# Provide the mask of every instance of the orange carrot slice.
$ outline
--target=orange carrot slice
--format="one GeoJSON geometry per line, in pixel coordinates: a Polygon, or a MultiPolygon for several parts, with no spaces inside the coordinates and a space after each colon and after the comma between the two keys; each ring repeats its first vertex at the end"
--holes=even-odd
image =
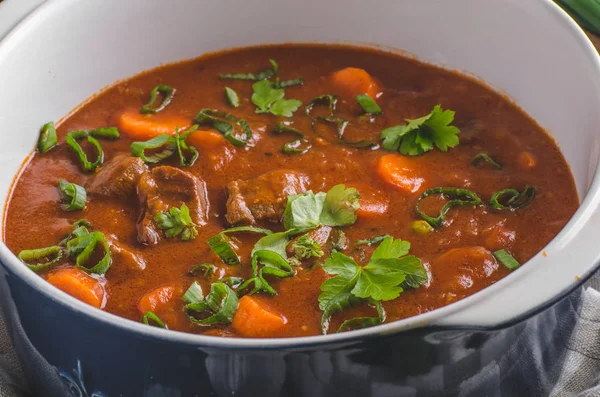
{"type": "Polygon", "coordinates": [[[397,154],[389,154],[381,157],[378,162],[377,167],[377,172],[381,179],[388,184],[398,190],[412,194],[417,193],[423,186],[425,179],[419,174],[416,160],[409,157],[397,154]]]}
{"type": "Polygon", "coordinates": [[[276,335],[285,327],[287,320],[284,316],[274,312],[258,299],[252,296],[246,295],[239,300],[238,308],[232,320],[232,326],[235,331],[241,335],[247,337],[270,337],[276,335]]]}
{"type": "Polygon", "coordinates": [[[101,308],[104,306],[104,299],[105,291],[103,286],[99,281],[80,269],[74,268],[62,268],[50,273],[47,278],[48,282],[58,288],[70,295],[94,307],[101,308]]]}
{"type": "Polygon", "coordinates": [[[135,140],[144,141],[162,134],[166,134],[170,135],[175,133],[176,129],[185,130],[191,126],[191,120],[182,116],[168,115],[163,113],[151,114],[141,114],[136,110],[129,110],[122,113],[119,117],[118,124],[119,130],[135,140]]]}
{"type": "Polygon", "coordinates": [[[351,67],[348,67],[335,72],[331,75],[332,83],[338,88],[342,94],[346,95],[352,99],[361,94],[366,94],[375,99],[380,91],[378,84],[375,81],[372,76],[363,69],[351,67]]]}

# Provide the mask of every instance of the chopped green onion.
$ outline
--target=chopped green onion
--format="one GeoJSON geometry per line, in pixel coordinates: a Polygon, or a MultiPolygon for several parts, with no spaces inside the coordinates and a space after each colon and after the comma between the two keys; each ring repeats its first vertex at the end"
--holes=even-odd
{"type": "Polygon", "coordinates": [[[187,290],[182,297],[182,300],[187,304],[198,303],[204,301],[204,295],[201,287],[199,283],[194,281],[187,290]]]}
{"type": "Polygon", "coordinates": [[[167,85],[158,85],[154,87],[150,94],[150,98],[148,103],[142,106],[139,113],[146,114],[154,114],[163,110],[169,105],[172,100],[176,90],[172,87],[167,85]],[[157,98],[158,92],[164,96],[162,103],[158,107],[154,108],[154,104],[157,98]]]}
{"type": "Polygon", "coordinates": [[[420,235],[426,235],[430,233],[434,230],[433,228],[427,221],[423,220],[417,220],[419,221],[414,221],[411,226],[412,230],[416,233],[420,235]]]}
{"type": "Polygon", "coordinates": [[[246,121],[228,113],[216,110],[206,109],[202,109],[195,117],[194,122],[203,125],[209,125],[221,133],[232,144],[239,147],[247,145],[252,137],[252,131],[246,121]],[[234,135],[234,124],[242,129],[243,136],[238,136],[234,135]]]}
{"type": "Polygon", "coordinates": [[[210,292],[204,301],[190,303],[185,306],[185,313],[193,324],[203,325],[226,324],[230,323],[238,307],[238,298],[233,290],[223,283],[212,283],[210,292]],[[213,313],[208,317],[200,319],[196,316],[205,312],[213,313]]]}
{"type": "Polygon", "coordinates": [[[481,160],[482,160],[491,165],[497,169],[500,170],[504,167],[500,164],[494,160],[489,155],[489,154],[482,152],[483,153],[479,153],[475,156],[473,158],[471,161],[471,165],[475,165],[481,160]]]}
{"type": "Polygon", "coordinates": [[[503,210],[510,210],[512,211],[523,208],[531,203],[536,194],[536,190],[533,186],[527,185],[521,193],[515,189],[504,189],[497,192],[490,198],[490,204],[494,209],[503,210]]]}
{"type": "Polygon", "coordinates": [[[239,287],[240,291],[246,289],[250,284],[254,284],[254,288],[248,294],[253,294],[260,291],[263,291],[271,295],[278,295],[275,290],[264,277],[265,275],[269,275],[280,278],[284,278],[292,276],[296,273],[291,266],[282,255],[272,250],[266,249],[262,249],[253,251],[251,264],[254,277],[247,280],[239,287]],[[259,263],[264,266],[259,269],[258,267],[259,263]]]}
{"type": "Polygon", "coordinates": [[[493,256],[502,264],[507,268],[510,270],[514,270],[520,266],[520,264],[507,250],[503,249],[493,252],[493,256]]]}
{"type": "Polygon", "coordinates": [[[391,236],[387,234],[383,235],[382,235],[374,237],[370,239],[367,239],[357,240],[355,244],[358,246],[359,245],[365,245],[369,246],[380,243],[382,241],[386,238],[391,236]]]}
{"type": "Polygon", "coordinates": [[[18,254],[18,258],[30,269],[36,272],[47,269],[55,265],[61,261],[63,254],[62,249],[58,246],[50,246],[52,247],[39,248],[41,249],[23,250],[18,254]],[[30,262],[35,261],[35,264],[30,262]]]}
{"type": "Polygon", "coordinates": [[[192,127],[180,134],[179,131],[176,131],[174,139],[175,141],[180,159],[180,164],[183,166],[192,166],[199,157],[199,153],[196,148],[187,144],[186,140],[190,133],[195,131],[198,129],[198,125],[196,124],[192,126],[192,127]],[[188,160],[185,156],[183,152],[185,150],[192,152],[192,157],[188,160]]]}
{"type": "Polygon", "coordinates": [[[100,144],[96,138],[113,139],[117,139],[121,136],[115,127],[109,127],[107,128],[101,128],[90,130],[81,130],[69,132],[66,137],[66,144],[72,148],[76,153],[85,170],[88,171],[92,171],[96,169],[98,165],[102,164],[104,160],[104,154],[100,144]],[[77,141],[85,138],[95,148],[97,155],[96,161],[92,162],[88,160],[87,155],[77,141]]]}
{"type": "Polygon", "coordinates": [[[380,301],[372,301],[372,303],[375,307],[377,311],[378,317],[358,317],[347,320],[342,323],[336,332],[338,333],[343,332],[349,330],[353,330],[365,328],[377,325],[382,324],[385,320],[386,315],[384,310],[380,301]]]}
{"type": "Polygon", "coordinates": [[[273,88],[286,88],[296,86],[300,86],[304,84],[304,80],[301,78],[296,78],[289,80],[285,81],[277,82],[275,87],[273,88]]]}
{"type": "Polygon", "coordinates": [[[57,145],[58,142],[57,135],[54,124],[52,121],[43,125],[40,131],[40,135],[38,140],[37,149],[38,153],[44,153],[48,151],[52,148],[57,145]]]}
{"type": "Polygon", "coordinates": [[[382,110],[374,100],[369,95],[365,94],[360,94],[354,98],[364,111],[365,113],[370,114],[381,114],[382,110]]]}
{"type": "Polygon", "coordinates": [[[483,203],[478,195],[470,190],[451,187],[438,187],[436,188],[427,189],[418,199],[415,206],[415,210],[419,216],[426,221],[433,227],[439,227],[443,224],[446,214],[452,207],[461,206],[477,206],[483,203]],[[449,199],[449,200],[442,208],[439,215],[436,217],[429,216],[422,212],[419,207],[421,200],[431,195],[441,195],[449,199]]]}
{"type": "Polygon", "coordinates": [[[337,101],[337,96],[329,94],[325,94],[315,98],[308,103],[305,108],[305,114],[310,116],[311,112],[315,106],[315,105],[320,104],[326,104],[329,109],[329,116],[333,116],[335,112],[337,101]]]}
{"type": "Polygon", "coordinates": [[[170,135],[162,134],[144,142],[133,142],[130,147],[131,154],[142,159],[145,163],[154,164],[159,162],[171,156],[177,149],[177,144],[170,135]],[[157,149],[164,146],[163,150],[148,156],[145,155],[145,150],[150,150],[157,149]]]}
{"type": "Polygon", "coordinates": [[[193,240],[198,234],[196,227],[191,217],[188,207],[183,203],[180,208],[175,207],[171,207],[168,212],[159,213],[154,216],[154,219],[160,229],[164,230],[166,238],[170,238],[179,235],[182,241],[186,241],[193,240]]]}
{"type": "Polygon", "coordinates": [[[141,320],[142,323],[146,325],[152,326],[165,329],[168,329],[168,327],[156,314],[151,311],[147,311],[143,316],[141,320]]]}
{"type": "Polygon", "coordinates": [[[319,258],[323,256],[324,254],[320,244],[315,240],[311,238],[306,234],[305,234],[292,244],[292,248],[294,252],[295,257],[300,260],[304,260],[309,259],[313,257],[319,258]]]}
{"type": "Polygon", "coordinates": [[[311,123],[311,127],[316,134],[322,137],[324,136],[318,131],[316,127],[319,122],[322,122],[335,125],[336,129],[336,137],[341,144],[355,148],[360,149],[376,149],[380,146],[374,141],[369,139],[367,139],[356,141],[351,141],[344,138],[344,133],[346,128],[349,123],[348,121],[340,117],[336,116],[317,116],[313,118],[311,123]]]}
{"type": "Polygon", "coordinates": [[[96,231],[74,238],[67,242],[66,246],[68,256],[71,257],[76,256],[76,266],[85,271],[101,275],[105,274],[109,269],[112,263],[110,251],[110,247],[105,238],[104,234],[96,231]],[[102,245],[105,253],[102,259],[92,267],[85,266],[89,260],[99,243],[102,245]]]}
{"type": "Polygon", "coordinates": [[[270,64],[271,63],[272,67],[270,68],[255,74],[253,73],[243,73],[225,74],[221,74],[218,76],[222,79],[230,79],[239,80],[256,81],[265,80],[270,78],[276,75],[278,71],[278,67],[277,63],[273,60],[269,59],[270,64]]]}
{"type": "Polygon", "coordinates": [[[224,230],[208,239],[207,243],[215,254],[217,254],[226,265],[236,265],[240,263],[240,260],[237,254],[231,245],[229,237],[225,235],[229,233],[250,232],[268,235],[272,233],[270,230],[248,226],[241,226],[224,230]]]}
{"type": "Polygon", "coordinates": [[[58,245],[62,247],[66,246],[67,243],[71,240],[78,237],[89,234],[88,228],[92,228],[92,226],[86,219],[81,219],[73,223],[73,231],[66,236],[58,245]]]}
{"type": "Polygon", "coordinates": [[[192,275],[202,271],[204,272],[204,276],[205,278],[209,278],[216,270],[216,266],[212,264],[208,263],[203,263],[205,264],[200,264],[196,265],[189,270],[188,273],[192,275]]]}
{"type": "Polygon", "coordinates": [[[83,210],[86,204],[86,197],[87,199],[86,190],[82,186],[62,180],[59,180],[58,185],[60,191],[64,198],[70,200],[70,203],[64,209],[68,211],[83,210]]]}
{"type": "Polygon", "coordinates": [[[299,138],[295,140],[285,143],[283,147],[282,146],[282,151],[286,153],[301,154],[306,153],[312,146],[308,141],[308,140],[304,138],[304,134],[297,130],[292,128],[285,124],[280,121],[276,126],[273,132],[278,135],[284,133],[290,133],[298,136],[299,138]]]}
{"type": "Polygon", "coordinates": [[[240,277],[231,276],[221,279],[220,281],[227,284],[228,285],[233,289],[237,289],[237,288],[244,283],[244,279],[240,277]]]}
{"type": "Polygon", "coordinates": [[[231,106],[235,108],[239,107],[239,98],[237,93],[232,89],[228,87],[225,87],[225,91],[228,102],[231,106]]]}

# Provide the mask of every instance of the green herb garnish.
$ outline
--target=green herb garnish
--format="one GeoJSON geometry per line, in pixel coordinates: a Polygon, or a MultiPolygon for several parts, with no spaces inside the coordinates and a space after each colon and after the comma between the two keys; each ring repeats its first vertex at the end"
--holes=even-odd
{"type": "Polygon", "coordinates": [[[387,128],[380,133],[383,140],[383,148],[389,151],[398,151],[403,154],[412,156],[422,154],[431,150],[435,147],[444,152],[460,143],[458,135],[460,132],[457,127],[450,125],[454,119],[455,112],[450,110],[442,110],[441,105],[436,105],[430,114],[417,119],[407,119],[407,124],[387,128]]]}
{"type": "Polygon", "coordinates": [[[59,190],[64,199],[69,201],[69,204],[64,207],[67,211],[83,210],[86,204],[87,195],[85,190],[82,186],[72,183],[67,182],[63,180],[59,180],[58,185],[59,190]]]}
{"type": "Polygon", "coordinates": [[[176,90],[172,87],[167,85],[158,85],[153,88],[150,94],[150,98],[148,103],[142,106],[140,110],[140,114],[154,114],[163,110],[169,105],[172,100],[176,90]],[[154,104],[157,98],[158,93],[164,96],[162,103],[158,107],[154,108],[154,104]]]}
{"type": "Polygon", "coordinates": [[[250,100],[257,106],[256,113],[271,113],[277,116],[291,117],[296,110],[302,105],[301,101],[294,99],[284,99],[285,94],[283,88],[273,88],[271,83],[265,80],[254,83],[252,86],[254,92],[250,100]]]}
{"type": "Polygon", "coordinates": [[[221,133],[225,139],[235,146],[239,147],[247,145],[252,137],[252,131],[246,121],[228,113],[209,109],[202,109],[196,116],[193,121],[201,125],[209,125],[221,133]],[[243,135],[236,135],[235,132],[234,125],[241,129],[243,135]]]}
{"type": "Polygon", "coordinates": [[[366,239],[358,240],[354,243],[358,246],[363,245],[365,245],[369,246],[377,244],[384,240],[384,239],[392,236],[386,234],[374,237],[370,239],[366,239]]]}
{"type": "Polygon", "coordinates": [[[168,327],[155,313],[151,311],[147,311],[143,316],[141,320],[142,323],[146,325],[152,326],[165,329],[168,329],[168,327]]]}
{"type": "Polygon", "coordinates": [[[222,79],[230,79],[239,80],[256,81],[265,80],[270,78],[276,75],[278,71],[278,65],[274,60],[270,59],[269,61],[273,67],[270,68],[255,74],[253,73],[243,73],[225,74],[221,74],[218,76],[222,79]]]}
{"type": "Polygon", "coordinates": [[[189,208],[183,203],[180,208],[172,207],[167,212],[159,213],[154,216],[154,221],[156,222],[160,229],[164,230],[166,238],[170,238],[176,236],[180,236],[181,240],[186,241],[193,240],[198,234],[196,227],[190,215],[189,208]]]}
{"type": "Polygon", "coordinates": [[[40,131],[40,134],[37,145],[37,151],[40,153],[44,153],[48,151],[52,148],[57,145],[58,141],[57,135],[54,124],[52,121],[43,125],[40,131]]]}
{"type": "Polygon", "coordinates": [[[345,130],[349,123],[347,120],[337,116],[315,116],[311,123],[311,127],[317,135],[324,137],[319,131],[317,127],[318,123],[323,123],[335,126],[336,130],[336,138],[338,143],[358,149],[376,149],[379,145],[371,139],[365,139],[357,141],[350,141],[344,137],[345,130]]]}
{"type": "Polygon", "coordinates": [[[107,128],[101,128],[90,130],[81,130],[69,132],[66,137],[66,144],[75,151],[83,167],[87,171],[92,171],[96,169],[98,165],[102,164],[104,160],[104,154],[100,144],[96,138],[111,139],[118,139],[120,135],[116,127],[109,127],[107,128]],[[86,139],[95,148],[97,155],[96,161],[92,162],[88,160],[87,155],[79,145],[78,140],[86,139]]]}
{"type": "Polygon", "coordinates": [[[459,206],[477,206],[483,203],[478,195],[470,190],[451,187],[438,187],[425,190],[416,202],[415,210],[420,217],[434,227],[441,227],[444,221],[446,214],[451,208],[459,206]],[[421,211],[419,207],[422,200],[427,197],[434,195],[441,195],[449,200],[442,208],[439,215],[436,217],[431,217],[421,211]]]}
{"type": "Polygon", "coordinates": [[[270,230],[266,229],[248,226],[241,226],[224,230],[208,239],[207,242],[213,252],[218,255],[225,264],[230,265],[235,265],[240,263],[240,259],[232,246],[229,237],[226,235],[231,233],[248,232],[268,235],[272,233],[270,230]]]}
{"type": "Polygon", "coordinates": [[[309,116],[316,105],[323,104],[327,105],[329,112],[329,116],[333,116],[335,112],[337,101],[337,96],[329,94],[325,94],[315,98],[308,103],[305,108],[305,114],[309,116]]]}
{"type": "Polygon", "coordinates": [[[493,256],[502,264],[507,268],[510,270],[513,270],[517,268],[521,265],[507,250],[503,249],[493,252],[493,256]]]}
{"type": "Polygon", "coordinates": [[[205,300],[195,297],[193,302],[188,300],[184,310],[191,322],[198,325],[203,325],[226,324],[230,323],[237,309],[238,303],[238,298],[233,290],[223,283],[212,283],[210,292],[205,300]],[[207,312],[212,314],[205,318],[199,318],[198,316],[207,312]]]}
{"type": "Polygon", "coordinates": [[[483,161],[491,165],[495,168],[499,170],[503,169],[502,165],[495,161],[489,154],[483,152],[476,155],[475,155],[471,161],[472,166],[473,165],[477,165],[480,161],[483,161]]]}
{"type": "Polygon", "coordinates": [[[59,263],[63,256],[63,252],[60,246],[50,246],[52,247],[39,248],[41,249],[23,250],[18,254],[18,258],[30,269],[36,272],[47,269],[59,263]]]}
{"type": "Polygon", "coordinates": [[[235,108],[239,107],[239,98],[237,93],[232,89],[228,87],[225,87],[225,91],[227,99],[230,105],[235,108]]]}
{"type": "Polygon", "coordinates": [[[382,114],[382,109],[378,105],[373,98],[366,94],[360,94],[354,98],[364,111],[367,114],[382,114]]]}
{"type": "Polygon", "coordinates": [[[348,330],[352,330],[366,328],[377,325],[382,324],[385,320],[385,312],[380,301],[370,300],[370,303],[376,308],[377,312],[377,317],[358,317],[346,320],[342,323],[336,332],[343,332],[348,330]]]}
{"type": "Polygon", "coordinates": [[[192,267],[188,272],[188,274],[193,275],[199,272],[203,272],[204,278],[209,278],[213,275],[216,270],[217,269],[215,265],[209,263],[205,263],[203,264],[199,264],[192,267]]]}
{"type": "Polygon", "coordinates": [[[324,253],[320,244],[306,234],[298,238],[298,240],[292,243],[292,249],[296,258],[300,260],[306,260],[314,257],[318,258],[322,257],[324,253]]]}
{"type": "Polygon", "coordinates": [[[282,150],[284,153],[299,154],[306,153],[312,146],[300,131],[296,130],[281,122],[279,122],[276,126],[273,132],[278,135],[284,133],[288,133],[293,134],[299,137],[299,138],[292,141],[288,142],[283,145],[282,150]]]}
{"type": "Polygon", "coordinates": [[[510,210],[512,211],[523,208],[530,204],[536,195],[536,190],[533,186],[527,185],[521,193],[515,189],[504,189],[497,192],[490,198],[490,204],[494,209],[501,210],[510,210]]]}
{"type": "Polygon", "coordinates": [[[370,299],[374,301],[384,301],[396,299],[406,288],[416,288],[428,282],[428,274],[417,257],[408,254],[410,247],[410,243],[400,240],[395,240],[391,237],[386,237],[374,251],[367,265],[363,267],[359,266],[353,259],[339,252],[335,252],[325,261],[323,268],[326,272],[336,276],[325,281],[321,286],[322,293],[319,297],[319,305],[323,313],[321,320],[322,333],[327,333],[330,318],[336,312],[342,311],[364,299],[370,299]]]}
{"type": "Polygon", "coordinates": [[[66,244],[67,253],[69,257],[76,257],[76,266],[84,271],[101,275],[105,274],[109,269],[112,263],[110,251],[110,247],[103,233],[95,231],[87,234],[83,233],[78,237],[69,240],[66,244]],[[86,266],[99,243],[101,245],[104,251],[104,255],[101,260],[91,267],[86,266]]]}

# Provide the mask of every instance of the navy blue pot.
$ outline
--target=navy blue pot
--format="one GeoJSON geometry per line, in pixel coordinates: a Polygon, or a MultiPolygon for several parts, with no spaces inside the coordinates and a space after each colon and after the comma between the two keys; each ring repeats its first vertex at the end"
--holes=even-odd
{"type": "Polygon", "coordinates": [[[292,348],[265,348],[240,349],[216,347],[208,343],[191,344],[140,335],[84,315],[67,304],[50,299],[0,266],[0,285],[2,308],[18,356],[22,363],[33,395],[48,397],[111,397],[124,396],[164,397],[221,396],[312,396],[383,396],[524,396],[547,395],[553,384],[566,348],[565,341],[575,323],[581,290],[577,289],[568,296],[529,318],[497,329],[460,329],[422,328],[390,335],[378,335],[342,343],[299,344],[292,348]]]}

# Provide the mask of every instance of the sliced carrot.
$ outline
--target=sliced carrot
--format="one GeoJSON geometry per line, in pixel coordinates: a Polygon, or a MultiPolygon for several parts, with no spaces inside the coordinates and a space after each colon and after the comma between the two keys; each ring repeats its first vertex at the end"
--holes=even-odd
{"type": "Polygon", "coordinates": [[[389,154],[381,157],[378,162],[377,167],[377,173],[383,181],[395,188],[406,193],[416,193],[421,189],[425,181],[423,177],[418,174],[418,165],[416,160],[407,156],[403,156],[399,154],[389,154]]]}
{"type": "Polygon", "coordinates": [[[135,110],[129,110],[122,113],[119,117],[118,124],[119,130],[134,139],[142,141],[148,140],[161,134],[174,134],[178,127],[180,130],[189,128],[191,124],[191,120],[182,116],[166,115],[162,113],[152,114],[142,114],[135,110]]]}
{"type": "Polygon", "coordinates": [[[232,326],[235,331],[241,335],[247,337],[270,337],[275,335],[281,331],[285,326],[287,319],[283,316],[274,312],[258,299],[252,296],[246,295],[239,300],[238,308],[232,320],[232,326]]]}
{"type": "Polygon", "coordinates": [[[517,161],[520,168],[525,171],[528,171],[536,167],[536,162],[533,156],[530,152],[521,152],[518,157],[517,161]]]}
{"type": "Polygon", "coordinates": [[[82,270],[75,268],[63,268],[50,273],[46,280],[51,284],[72,296],[88,304],[98,308],[103,308],[104,302],[105,291],[103,286],[100,281],[92,277],[82,270]]]}
{"type": "Polygon", "coordinates": [[[197,130],[189,134],[187,140],[188,144],[190,144],[195,147],[199,150],[210,151],[217,149],[226,145],[226,141],[222,134],[214,131],[206,130],[197,130]]]}
{"type": "Polygon", "coordinates": [[[155,313],[159,313],[171,307],[171,302],[173,301],[178,288],[172,285],[168,285],[157,288],[143,296],[139,301],[137,306],[140,313],[146,313],[147,311],[151,311],[155,313]]]}
{"type": "Polygon", "coordinates": [[[372,76],[363,69],[351,67],[348,67],[335,72],[331,75],[332,82],[341,92],[343,94],[353,99],[358,95],[362,94],[366,94],[375,99],[380,91],[378,84],[375,81],[372,76]]]}
{"type": "Polygon", "coordinates": [[[356,210],[356,215],[360,218],[369,218],[381,215],[387,213],[389,205],[389,199],[384,193],[376,189],[364,182],[352,182],[346,183],[346,187],[354,187],[360,194],[359,202],[360,206],[358,210],[356,210]]]}

